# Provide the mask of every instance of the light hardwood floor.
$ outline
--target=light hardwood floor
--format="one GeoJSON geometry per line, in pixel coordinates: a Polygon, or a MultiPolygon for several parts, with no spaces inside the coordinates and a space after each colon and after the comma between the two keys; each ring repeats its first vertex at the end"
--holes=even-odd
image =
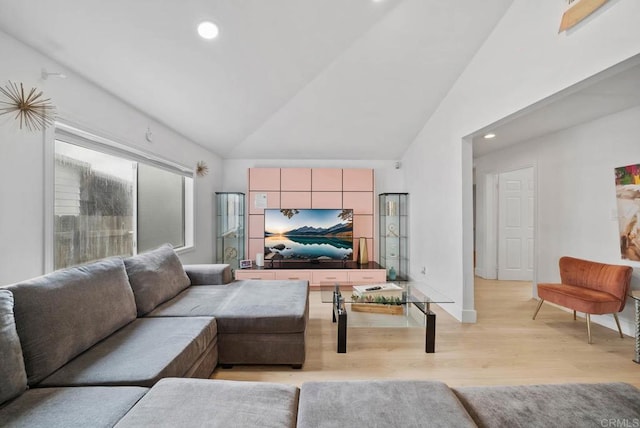
{"type": "Polygon", "coordinates": [[[531,318],[537,302],[531,297],[531,284],[526,282],[499,282],[476,278],[475,297],[478,320],[477,324],[461,324],[438,306],[433,310],[437,313],[436,354],[424,354],[424,330],[420,328],[349,328],[347,354],[336,354],[336,327],[331,321],[330,304],[321,303],[319,292],[310,292],[310,317],[307,333],[306,362],[301,370],[296,370],[286,366],[236,366],[231,369],[216,369],[211,378],[218,379],[268,381],[300,385],[304,382],[316,380],[377,379],[431,379],[444,381],[451,386],[476,385],[496,385],[577,382],[601,382],[622,381],[640,387],[640,365],[633,362],[634,338],[626,336],[621,340],[616,331],[597,325],[592,325],[593,344],[587,344],[585,318],[573,321],[572,314],[545,303],[535,321],[531,318]]]}

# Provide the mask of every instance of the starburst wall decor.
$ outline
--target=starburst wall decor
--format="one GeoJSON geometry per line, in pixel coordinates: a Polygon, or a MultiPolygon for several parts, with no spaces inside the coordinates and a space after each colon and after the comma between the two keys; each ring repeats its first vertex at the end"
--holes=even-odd
{"type": "Polygon", "coordinates": [[[209,171],[209,169],[207,165],[204,161],[199,161],[196,166],[196,174],[201,177],[203,177],[207,175],[209,171]]]}
{"type": "Polygon", "coordinates": [[[26,97],[22,82],[19,85],[10,81],[5,87],[0,87],[0,92],[6,99],[0,99],[0,115],[9,114],[16,112],[15,119],[20,121],[20,130],[24,126],[31,131],[41,130],[53,124],[55,119],[55,108],[49,98],[43,99],[43,91],[37,92],[37,88],[32,88],[26,97]]]}

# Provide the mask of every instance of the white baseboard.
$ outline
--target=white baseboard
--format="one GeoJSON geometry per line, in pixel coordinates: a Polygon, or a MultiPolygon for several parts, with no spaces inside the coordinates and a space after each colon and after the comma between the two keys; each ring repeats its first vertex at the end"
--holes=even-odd
{"type": "Polygon", "coordinates": [[[476,323],[477,321],[477,311],[475,310],[463,310],[462,313],[462,318],[461,322],[464,323],[476,323]]]}
{"type": "Polygon", "coordinates": [[[441,303],[437,305],[447,312],[459,321],[463,323],[477,323],[477,314],[476,310],[467,310],[461,309],[459,305],[446,303],[441,303]]]}

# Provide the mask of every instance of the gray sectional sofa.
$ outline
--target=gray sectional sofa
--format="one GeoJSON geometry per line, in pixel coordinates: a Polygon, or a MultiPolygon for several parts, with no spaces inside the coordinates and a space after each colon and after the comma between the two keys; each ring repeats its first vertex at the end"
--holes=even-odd
{"type": "MultiPolygon", "coordinates": [[[[82,406],[83,400],[74,400],[77,395],[103,397],[87,403],[110,402],[124,412],[163,377],[208,378],[218,364],[287,364],[299,368],[305,361],[305,334],[308,315],[308,283],[304,281],[232,281],[229,265],[182,265],[172,248],[165,245],[155,250],[126,259],[109,258],[86,265],[62,270],[40,277],[0,288],[1,309],[0,356],[3,370],[0,387],[0,427],[4,416],[12,411],[34,413],[33,400],[53,403],[51,395],[76,406],[82,406]]],[[[66,409],[57,405],[52,410],[66,409]]]]}
{"type": "Polygon", "coordinates": [[[308,283],[299,281],[231,281],[228,265],[202,265],[182,267],[171,247],[165,247],[125,260],[115,258],[57,272],[0,289],[0,427],[213,427],[490,426],[637,426],[640,422],[640,390],[628,384],[578,384],[501,387],[451,388],[438,381],[384,381],[308,382],[299,387],[265,382],[237,382],[206,379],[217,364],[260,363],[301,365],[304,361],[304,340],[308,311],[308,283]]]}

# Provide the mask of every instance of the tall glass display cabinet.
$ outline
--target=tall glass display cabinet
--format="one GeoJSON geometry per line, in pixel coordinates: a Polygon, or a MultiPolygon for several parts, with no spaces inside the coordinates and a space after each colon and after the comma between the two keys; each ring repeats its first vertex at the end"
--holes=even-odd
{"type": "Polygon", "coordinates": [[[229,264],[234,272],[239,266],[239,260],[245,259],[245,227],[244,223],[245,217],[245,194],[237,192],[216,192],[216,263],[222,263],[229,264]]]}
{"type": "Polygon", "coordinates": [[[388,280],[407,280],[409,275],[408,256],[408,193],[381,193],[379,197],[379,264],[386,269],[388,280]]]}

